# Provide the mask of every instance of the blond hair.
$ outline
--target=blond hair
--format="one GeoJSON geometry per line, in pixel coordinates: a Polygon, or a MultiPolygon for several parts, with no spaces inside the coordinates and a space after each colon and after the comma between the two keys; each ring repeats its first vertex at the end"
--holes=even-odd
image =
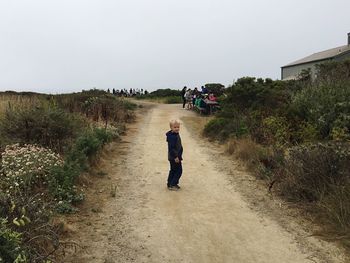
{"type": "Polygon", "coordinates": [[[173,119],[169,121],[170,128],[174,126],[176,124],[180,124],[180,120],[176,119],[173,119]]]}

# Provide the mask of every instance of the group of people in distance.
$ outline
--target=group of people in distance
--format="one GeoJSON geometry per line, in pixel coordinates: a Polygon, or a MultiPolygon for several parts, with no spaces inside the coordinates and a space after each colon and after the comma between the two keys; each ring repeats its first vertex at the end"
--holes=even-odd
{"type": "Polygon", "coordinates": [[[192,91],[189,87],[188,89],[186,86],[181,90],[181,94],[183,102],[183,108],[189,109],[193,109],[195,107],[202,109],[204,109],[206,112],[208,108],[207,101],[217,101],[217,99],[214,93],[209,91],[205,86],[202,86],[200,92],[196,86],[192,91]]]}
{"type": "MultiPolygon", "coordinates": [[[[112,93],[112,94],[117,96],[120,97],[132,97],[142,95],[147,95],[148,93],[148,91],[147,90],[139,89],[131,89],[130,87],[130,90],[124,89],[117,89],[117,90],[113,88],[112,93]]],[[[110,89],[108,89],[107,92],[110,93],[110,89]]]]}

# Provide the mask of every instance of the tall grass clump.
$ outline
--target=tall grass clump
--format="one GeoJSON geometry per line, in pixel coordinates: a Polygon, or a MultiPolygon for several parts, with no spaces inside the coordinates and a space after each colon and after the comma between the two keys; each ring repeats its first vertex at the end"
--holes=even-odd
{"type": "Polygon", "coordinates": [[[278,190],[281,194],[290,200],[300,202],[315,203],[314,210],[321,213],[321,219],[342,233],[349,233],[350,229],[350,155],[350,143],[329,142],[327,143],[320,143],[308,145],[297,146],[290,148],[286,157],[284,173],[279,179],[278,190]]]}
{"type": "Polygon", "coordinates": [[[350,178],[350,171],[348,168],[350,164],[350,148],[348,144],[328,143],[319,143],[315,144],[309,144],[291,147],[286,155],[285,162],[285,174],[280,183],[281,192],[290,198],[298,200],[315,201],[322,201],[330,192],[335,187],[343,187],[350,178]]]}

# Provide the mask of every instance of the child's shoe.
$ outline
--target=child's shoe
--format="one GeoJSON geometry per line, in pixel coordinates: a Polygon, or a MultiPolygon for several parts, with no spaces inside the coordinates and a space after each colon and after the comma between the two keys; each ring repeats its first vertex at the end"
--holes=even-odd
{"type": "Polygon", "coordinates": [[[175,186],[170,186],[169,185],[168,190],[173,191],[178,191],[179,189],[175,186]]]}

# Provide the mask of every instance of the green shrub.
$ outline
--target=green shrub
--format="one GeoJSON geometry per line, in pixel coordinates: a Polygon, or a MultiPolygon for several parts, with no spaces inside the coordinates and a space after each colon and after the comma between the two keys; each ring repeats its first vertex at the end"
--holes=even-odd
{"type": "Polygon", "coordinates": [[[260,79],[256,79],[251,77],[245,77],[239,79],[231,86],[226,90],[227,97],[224,102],[224,106],[227,105],[227,107],[236,109],[239,112],[245,112],[248,110],[258,110],[269,113],[274,111],[278,111],[280,112],[284,111],[290,100],[291,93],[292,88],[289,84],[289,82],[275,81],[268,79],[264,80],[260,79]]]}
{"type": "Polygon", "coordinates": [[[135,98],[138,99],[146,99],[153,100],[166,103],[169,104],[173,104],[182,103],[181,92],[182,91],[170,89],[159,89],[157,90],[152,92],[148,94],[143,95],[139,95],[135,98]]]}
{"type": "Polygon", "coordinates": [[[225,86],[219,83],[207,83],[209,84],[205,84],[205,86],[209,92],[210,92],[214,93],[217,97],[221,96],[224,92],[225,88],[225,86]]]}
{"type": "Polygon", "coordinates": [[[122,100],[122,104],[124,109],[131,111],[135,110],[137,106],[136,104],[131,102],[127,100],[122,100]]]}
{"type": "Polygon", "coordinates": [[[96,128],[93,130],[94,134],[94,135],[98,140],[101,146],[105,145],[107,143],[112,141],[112,139],[116,137],[116,135],[115,131],[111,131],[110,129],[106,129],[96,128]]]}
{"type": "Polygon", "coordinates": [[[229,121],[228,119],[224,118],[215,118],[217,119],[210,120],[205,126],[203,131],[206,136],[214,138],[219,138],[219,132],[217,131],[221,131],[228,125],[229,121]]]}
{"type": "Polygon", "coordinates": [[[15,262],[28,262],[25,253],[21,247],[21,234],[8,228],[7,223],[7,219],[3,218],[0,218],[0,263],[15,262]]]}
{"type": "Polygon", "coordinates": [[[308,122],[304,121],[300,121],[299,123],[294,123],[294,124],[290,126],[291,132],[291,143],[297,144],[300,143],[310,143],[318,141],[321,137],[319,132],[317,128],[312,124],[308,122]]]}
{"type": "Polygon", "coordinates": [[[89,158],[91,158],[95,156],[95,155],[99,150],[101,146],[101,144],[98,138],[94,136],[94,134],[90,132],[89,132],[85,134],[85,135],[78,138],[75,145],[73,146],[77,149],[76,150],[84,154],[89,158]]]}
{"type": "Polygon", "coordinates": [[[348,99],[350,95],[349,83],[344,84],[344,83],[329,84],[325,83],[318,83],[318,84],[308,86],[294,96],[291,107],[293,108],[295,113],[302,119],[314,126],[319,132],[321,138],[330,139],[335,135],[336,131],[342,130],[344,138],[349,138],[350,122],[350,103],[348,99]]]}
{"type": "Polygon", "coordinates": [[[49,186],[50,194],[54,197],[59,201],[65,200],[71,203],[78,201],[80,201],[80,198],[76,198],[79,194],[74,187],[76,180],[80,175],[82,171],[81,165],[88,165],[85,163],[81,163],[78,161],[68,161],[70,160],[66,160],[63,166],[54,167],[51,172],[51,176],[49,180],[49,186]]]}
{"type": "Polygon", "coordinates": [[[72,206],[72,202],[74,202],[70,200],[66,201],[68,200],[61,201],[63,200],[59,201],[57,205],[56,206],[56,211],[61,214],[72,214],[77,212],[78,210],[78,209],[72,206]]]}
{"type": "MultiPolygon", "coordinates": [[[[47,192],[48,191],[37,192],[24,189],[19,189],[22,191],[12,191],[8,185],[1,181],[0,182],[0,217],[8,219],[7,220],[6,228],[21,234],[20,250],[9,250],[8,253],[23,251],[25,251],[25,255],[29,262],[41,262],[41,259],[46,258],[51,259],[50,251],[46,248],[57,249],[59,244],[58,240],[57,229],[49,223],[52,209],[52,203],[47,192]]],[[[8,263],[13,261],[4,261],[8,263]]]]}
{"type": "Polygon", "coordinates": [[[288,120],[284,117],[273,116],[269,116],[263,120],[262,125],[264,132],[264,143],[267,144],[274,144],[280,147],[284,146],[289,144],[290,140],[290,136],[291,134],[289,125],[288,120]]]}
{"type": "Polygon", "coordinates": [[[231,136],[240,137],[246,134],[247,132],[247,128],[244,122],[241,118],[237,118],[231,119],[219,117],[208,122],[203,131],[206,136],[223,141],[227,139],[231,136]]]}
{"type": "Polygon", "coordinates": [[[169,89],[170,88],[166,89],[159,89],[148,94],[150,95],[147,96],[152,97],[163,97],[176,96],[181,97],[181,91],[177,90],[169,89]]]}
{"type": "Polygon", "coordinates": [[[77,179],[83,171],[86,171],[90,164],[105,144],[112,140],[113,134],[104,129],[98,128],[94,128],[78,138],[76,142],[71,149],[66,155],[64,163],[62,166],[53,167],[51,170],[51,177],[49,183],[50,193],[61,202],[57,209],[59,211],[73,211],[73,208],[67,209],[68,205],[83,200],[84,196],[83,194],[78,192],[74,185],[75,185],[77,179]]]}

